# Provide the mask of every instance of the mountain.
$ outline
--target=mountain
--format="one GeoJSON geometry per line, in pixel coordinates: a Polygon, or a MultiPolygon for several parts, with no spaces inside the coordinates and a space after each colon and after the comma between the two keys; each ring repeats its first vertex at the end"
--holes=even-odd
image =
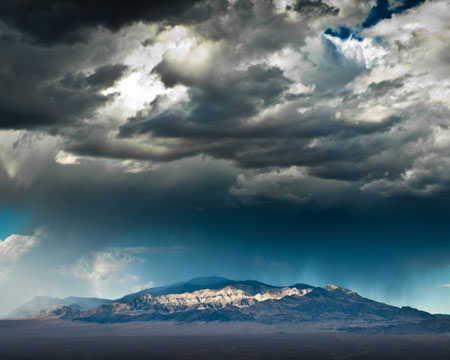
{"type": "Polygon", "coordinates": [[[332,284],[320,287],[299,283],[288,286],[275,286],[252,280],[235,281],[220,277],[203,277],[166,286],[146,289],[115,300],[70,297],[65,299],[38,297],[21,306],[12,313],[10,317],[28,317],[45,315],[62,319],[102,323],[145,321],[208,322],[214,321],[225,322],[253,322],[263,324],[293,324],[318,330],[375,331],[390,333],[412,332],[410,333],[450,332],[450,318],[440,315],[434,315],[409,307],[396,307],[362,297],[354,291],[332,284]]]}
{"type": "Polygon", "coordinates": [[[215,277],[198,278],[164,287],[150,288],[97,307],[84,310],[69,306],[57,310],[54,315],[64,319],[103,323],[138,321],[160,321],[199,322],[222,321],[248,321],[266,324],[282,323],[299,324],[318,329],[334,330],[345,329],[356,330],[381,328],[386,329],[417,329],[413,331],[429,328],[450,330],[450,323],[436,317],[426,312],[408,307],[396,307],[362,297],[354,291],[331,284],[321,287],[316,287],[305,284],[297,284],[283,287],[266,284],[252,280],[238,281],[215,277]]]}
{"type": "Polygon", "coordinates": [[[185,282],[181,282],[166,286],[145,289],[141,291],[127,295],[117,301],[121,302],[125,302],[131,300],[135,297],[139,295],[147,294],[151,294],[155,296],[171,294],[179,294],[184,293],[191,292],[208,288],[211,289],[218,289],[234,283],[236,282],[222,277],[212,276],[209,277],[200,277],[189,280],[185,282]]]}
{"type": "Polygon", "coordinates": [[[65,306],[70,306],[81,311],[87,309],[96,308],[101,305],[111,302],[112,300],[97,298],[72,297],[62,298],[64,299],[58,298],[41,296],[37,296],[30,301],[14,309],[8,316],[10,318],[23,318],[36,317],[46,315],[52,315],[53,312],[65,306]]]}
{"type": "MultiPolygon", "coordinates": [[[[205,289],[214,290],[221,289],[227,286],[232,286],[241,289],[245,289],[254,293],[262,292],[268,289],[277,289],[281,287],[266,284],[252,280],[237,281],[228,279],[223,277],[211,276],[209,277],[202,277],[194,278],[185,282],[181,282],[166,286],[145,289],[135,293],[129,294],[117,300],[119,302],[125,302],[131,300],[137,296],[145,294],[150,294],[153,296],[188,293],[205,289]]],[[[312,286],[305,284],[296,284],[290,287],[295,287],[299,289],[309,288],[313,288],[312,286]]]]}

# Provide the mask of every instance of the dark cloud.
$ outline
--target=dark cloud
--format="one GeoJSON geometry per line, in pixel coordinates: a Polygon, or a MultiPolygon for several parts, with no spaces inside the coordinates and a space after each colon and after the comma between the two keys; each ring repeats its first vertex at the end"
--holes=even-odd
{"type": "Polygon", "coordinates": [[[0,90],[0,128],[7,129],[27,129],[46,128],[51,132],[65,126],[72,125],[83,119],[91,117],[96,110],[114,98],[114,94],[103,95],[100,91],[111,86],[123,75],[127,68],[125,65],[118,64],[112,65],[106,65],[96,69],[91,74],[79,73],[67,73],[63,75],[44,73],[51,68],[42,64],[44,72],[36,66],[24,70],[21,63],[8,63],[8,70],[0,74],[1,80],[4,86],[0,90]]]}
{"type": "MultiPolygon", "coordinates": [[[[74,123],[86,117],[90,117],[95,110],[112,99],[114,95],[106,96],[101,94],[99,85],[102,76],[106,82],[108,75],[111,83],[119,77],[124,69],[121,65],[97,69],[102,63],[96,64],[95,57],[101,51],[97,44],[75,46],[71,48],[61,47],[43,48],[22,42],[17,32],[6,27],[0,26],[5,35],[0,41],[3,50],[0,55],[0,77],[2,86],[0,86],[0,129],[17,129],[46,128],[51,132],[55,132],[62,126],[74,123]],[[94,77],[87,81],[89,75],[94,77]],[[74,85],[77,78],[78,84],[74,85]]],[[[104,39],[103,47],[112,46],[110,39],[104,39]]]]}
{"type": "Polygon", "coordinates": [[[230,53],[243,59],[256,55],[263,56],[269,52],[278,50],[289,45],[298,46],[304,44],[305,38],[310,31],[310,22],[328,15],[328,13],[318,13],[313,16],[306,14],[302,21],[290,21],[287,15],[287,11],[277,12],[274,1],[262,1],[240,0],[234,3],[225,16],[215,17],[211,18],[208,22],[202,23],[196,26],[200,34],[206,37],[216,40],[228,40],[230,53]],[[235,54],[236,49],[241,49],[240,54],[235,54]]]}
{"type": "MultiPolygon", "coordinates": [[[[356,200],[378,194],[383,196],[434,191],[431,185],[439,186],[442,195],[448,186],[448,178],[437,159],[446,151],[434,145],[435,127],[445,133],[448,110],[428,100],[418,88],[416,75],[394,75],[381,79],[372,70],[386,57],[385,69],[395,68],[398,62],[405,62],[403,52],[425,45],[419,35],[415,35],[416,45],[398,50],[379,41],[364,43],[363,39],[346,38],[351,46],[345,48],[330,40],[326,31],[332,21],[345,13],[322,1],[296,1],[295,11],[277,8],[271,1],[237,1],[231,6],[224,2],[200,3],[183,12],[185,39],[170,26],[161,28],[150,40],[146,31],[131,33],[141,47],[156,52],[160,40],[169,44],[152,72],[161,82],[165,91],[126,120],[109,115],[96,121],[100,109],[115,99],[115,94],[105,95],[101,91],[112,86],[125,75],[143,70],[117,61],[118,45],[113,40],[99,56],[98,50],[105,44],[98,31],[90,30],[91,40],[83,44],[61,45],[54,42],[72,43],[71,35],[98,25],[114,30],[137,19],[148,21],[156,18],[134,17],[126,13],[121,21],[94,12],[99,19],[69,24],[57,35],[68,39],[46,37],[37,29],[34,39],[54,46],[43,46],[22,41],[19,32],[10,28],[2,38],[3,51],[1,55],[0,126],[4,129],[37,129],[61,136],[61,143],[49,152],[47,161],[52,164],[47,175],[36,180],[24,170],[18,172],[16,163],[20,149],[25,147],[24,137],[6,150],[1,182],[7,190],[16,178],[31,178],[30,197],[45,193],[44,197],[50,197],[45,187],[57,175],[51,188],[60,193],[61,203],[57,206],[42,204],[41,213],[55,216],[67,202],[75,202],[73,189],[82,183],[86,203],[77,204],[79,214],[95,194],[104,194],[96,200],[101,204],[108,204],[108,195],[114,189],[127,194],[124,198],[139,198],[139,205],[130,205],[130,217],[144,207],[168,208],[166,215],[181,202],[190,210],[233,201],[244,205],[294,200],[300,205],[329,198],[339,205],[347,195],[356,200]],[[175,190],[161,191],[165,179],[178,176],[182,170],[148,172],[155,161],[163,167],[175,163],[182,169],[190,166],[188,159],[205,155],[214,163],[225,160],[223,167],[207,174],[218,181],[202,181],[202,166],[196,167],[198,174],[175,190]],[[186,45],[194,50],[197,45],[205,45],[206,61],[192,64],[193,54],[170,56],[170,49],[186,45]],[[106,161],[122,177],[101,193],[101,184],[111,170],[106,166],[100,169],[96,161],[106,161]],[[169,90],[185,88],[186,98],[173,103],[169,90]],[[63,160],[60,151],[87,158],[63,160]],[[300,175],[291,176],[287,169],[301,167],[300,175]],[[98,184],[92,187],[92,173],[100,177],[98,184]],[[121,174],[124,168],[141,174],[121,174]],[[54,165],[55,158],[67,166],[54,165]],[[134,168],[128,165],[133,161],[139,162],[134,168]],[[81,169],[83,162],[92,164],[81,169]],[[68,184],[66,176],[75,180],[68,184]],[[190,196],[183,198],[184,189],[190,196]]],[[[97,212],[105,214],[105,223],[126,201],[120,198],[117,207],[99,206],[97,212]]],[[[48,3],[49,8],[59,9],[66,17],[68,3],[48,3]]],[[[21,9],[32,12],[39,9],[26,3],[21,9]]],[[[35,30],[13,22],[19,30],[29,32],[35,30]]],[[[113,35],[109,36],[127,37],[127,31],[113,35]]],[[[51,10],[53,22],[59,12],[51,10]]],[[[95,5],[87,4],[81,7],[87,9],[95,5]]]]}
{"type": "MultiPolygon", "coordinates": [[[[314,63],[314,71],[305,74],[305,80],[317,89],[314,94],[294,94],[290,88],[294,83],[280,68],[261,65],[253,65],[244,70],[229,69],[225,72],[216,72],[214,68],[202,78],[165,59],[153,69],[168,88],[178,85],[188,86],[188,101],[167,110],[162,104],[165,100],[164,96],[158,97],[151,103],[148,109],[140,112],[120,128],[119,137],[124,139],[147,135],[154,139],[175,139],[164,154],[147,154],[148,159],[169,160],[204,153],[214,157],[234,160],[239,166],[254,168],[273,166],[307,165],[313,167],[324,167],[328,164],[344,162],[362,162],[389,145],[390,141],[380,136],[404,120],[401,116],[392,116],[380,122],[355,122],[348,118],[335,119],[335,109],[315,104],[319,102],[325,102],[341,94],[345,108],[356,106],[366,94],[359,96],[349,96],[344,86],[365,70],[353,60],[345,60],[327,40],[322,40],[321,45],[327,56],[325,62],[314,63]],[[320,145],[312,147],[310,142],[317,138],[322,138],[320,145]],[[306,109],[299,113],[298,108],[306,109]]],[[[92,144],[87,146],[80,145],[70,149],[81,154],[89,154],[93,149],[92,144]]],[[[98,145],[93,144],[97,149],[95,153],[99,153],[98,145]]],[[[365,176],[362,169],[359,176],[365,176]]]]}
{"type": "Polygon", "coordinates": [[[69,44],[86,40],[89,35],[89,28],[102,27],[115,31],[126,25],[139,21],[149,22],[160,21],[169,21],[187,14],[192,19],[201,19],[208,15],[208,10],[201,6],[201,1],[197,0],[177,1],[173,0],[163,1],[145,1],[133,0],[125,2],[118,0],[102,0],[98,1],[82,0],[46,0],[37,2],[32,0],[19,0],[17,1],[8,1],[0,3],[0,19],[23,32],[24,36],[34,42],[46,45],[61,43],[69,44]],[[191,8],[199,3],[199,7],[193,10],[191,8]]]}
{"type": "Polygon", "coordinates": [[[329,5],[321,0],[296,0],[296,1],[293,7],[294,10],[306,16],[319,16],[334,15],[338,15],[339,11],[339,8],[329,5]]]}
{"type": "MultiPolygon", "coordinates": [[[[243,168],[262,170],[269,167],[307,166],[311,176],[338,181],[353,181],[355,188],[384,178],[392,180],[402,176],[406,169],[413,167],[419,153],[404,150],[413,146],[424,137],[432,137],[431,131],[416,124],[412,105],[405,105],[402,112],[389,111],[388,107],[400,101],[412,77],[404,76],[378,81],[371,80],[363,89],[354,89],[357,82],[369,76],[372,58],[383,46],[378,39],[369,46],[372,53],[364,55],[363,38],[354,39],[354,52],[342,48],[342,36],[330,41],[334,35],[326,30],[346,14],[352,14],[352,7],[339,9],[324,1],[296,1],[292,9],[282,9],[275,2],[240,0],[230,4],[223,1],[200,2],[188,7],[168,10],[165,5],[152,15],[144,11],[139,19],[132,16],[139,6],[132,3],[121,19],[117,18],[116,3],[104,15],[97,14],[76,26],[71,22],[61,36],[99,25],[113,30],[137,20],[158,21],[160,15],[169,21],[177,11],[192,46],[205,46],[199,50],[207,54],[205,62],[191,54],[181,59],[167,50],[151,72],[160,79],[166,90],[180,86],[186,88],[186,99],[170,105],[170,95],[160,94],[149,104],[127,119],[106,118],[95,121],[99,110],[114,98],[115,94],[103,95],[100,90],[113,86],[123,75],[140,70],[118,63],[108,63],[108,54],[88,70],[82,69],[86,59],[99,56],[77,45],[45,47],[22,43],[16,32],[4,39],[4,84],[9,79],[9,89],[2,93],[2,127],[8,129],[24,129],[41,128],[54,134],[70,124],[71,130],[64,129],[64,150],[77,155],[126,160],[145,160],[163,162],[204,154],[220,159],[226,159],[243,168]],[[31,65],[22,57],[33,57],[36,61],[31,65]],[[67,49],[72,49],[75,60],[69,58],[67,49]]],[[[80,13],[95,5],[69,2],[49,2],[42,12],[53,19],[66,14],[69,5],[79,8],[80,13]]],[[[139,46],[150,48],[158,46],[158,35],[178,31],[166,25],[154,37],[139,39],[139,46]]],[[[90,29],[94,41],[85,45],[94,48],[99,35],[90,29]]],[[[38,9],[26,3],[20,9],[32,12],[38,9]]],[[[109,58],[118,50],[112,46],[109,58]]],[[[171,34],[165,41],[174,41],[171,34]]]]}
{"type": "MultiPolygon", "coordinates": [[[[120,134],[124,136],[149,132],[162,136],[171,137],[203,137],[214,133],[218,136],[226,135],[229,131],[237,133],[236,128],[244,119],[257,114],[261,110],[280,101],[282,93],[286,90],[291,83],[278,68],[268,68],[261,66],[252,66],[243,71],[238,71],[219,78],[210,78],[206,83],[191,87],[191,98],[187,108],[180,111],[167,111],[146,122],[145,113],[130,120],[129,124],[122,126],[120,134]]],[[[166,86],[172,86],[185,80],[165,69],[163,63],[156,68],[166,86]]]]}
{"type": "Polygon", "coordinates": [[[88,75],[83,73],[68,73],[60,80],[60,84],[66,88],[84,91],[89,88],[97,90],[105,89],[113,86],[116,82],[119,79],[123,76],[128,67],[126,65],[120,64],[111,65],[109,64],[98,68],[91,74],[88,75]]]}
{"type": "Polygon", "coordinates": [[[376,96],[385,95],[388,91],[397,89],[401,88],[404,84],[404,79],[402,78],[396,78],[398,79],[390,80],[385,80],[375,83],[373,83],[369,84],[369,89],[375,97],[376,96]]]}

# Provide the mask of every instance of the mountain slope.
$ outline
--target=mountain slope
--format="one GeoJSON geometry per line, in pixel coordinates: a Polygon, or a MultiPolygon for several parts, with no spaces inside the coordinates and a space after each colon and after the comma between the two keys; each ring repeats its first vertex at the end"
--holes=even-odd
{"type": "Polygon", "coordinates": [[[431,314],[408,307],[395,307],[365,298],[350,290],[330,284],[323,288],[300,284],[283,287],[274,286],[250,280],[246,281],[236,281],[220,278],[203,278],[159,288],[149,289],[135,294],[131,294],[113,302],[89,310],[65,309],[57,314],[65,319],[104,323],[113,322],[171,320],[187,322],[204,321],[252,321],[262,323],[303,323],[327,329],[337,329],[345,327],[359,328],[397,326],[414,324],[435,318],[431,314]],[[193,290],[183,292],[187,289],[193,290]]]}

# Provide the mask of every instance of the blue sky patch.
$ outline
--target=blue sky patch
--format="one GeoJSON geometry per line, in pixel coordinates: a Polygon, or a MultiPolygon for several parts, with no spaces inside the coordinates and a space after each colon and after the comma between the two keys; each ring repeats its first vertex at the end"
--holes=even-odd
{"type": "Polygon", "coordinates": [[[30,219],[30,208],[24,208],[6,207],[1,209],[0,210],[0,239],[3,240],[12,234],[21,234],[25,231],[30,219]]]}
{"type": "Polygon", "coordinates": [[[398,6],[394,8],[391,7],[388,0],[378,0],[376,5],[372,8],[367,19],[363,22],[362,27],[367,28],[376,25],[380,21],[386,19],[390,19],[393,14],[398,14],[403,12],[409,9],[419,5],[426,0],[404,0],[402,5],[398,6]]]}
{"type": "Polygon", "coordinates": [[[324,33],[328,35],[330,35],[334,37],[338,37],[341,39],[345,40],[351,37],[352,37],[362,42],[362,38],[357,35],[352,29],[345,26],[340,26],[336,28],[327,28],[324,33]]]}

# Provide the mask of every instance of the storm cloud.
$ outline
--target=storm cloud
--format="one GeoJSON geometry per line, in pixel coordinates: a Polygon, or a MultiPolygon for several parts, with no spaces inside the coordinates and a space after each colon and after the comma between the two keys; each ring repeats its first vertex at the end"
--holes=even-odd
{"type": "MultiPolygon", "coordinates": [[[[69,44],[81,41],[86,41],[89,37],[91,28],[103,27],[116,32],[122,27],[140,21],[150,22],[155,21],[165,21],[180,17],[201,1],[196,0],[180,1],[166,1],[162,4],[158,1],[128,1],[125,7],[122,1],[100,1],[66,0],[62,1],[54,0],[48,0],[37,3],[32,0],[22,0],[12,2],[4,2],[0,7],[0,18],[7,24],[19,29],[25,39],[44,45],[52,45],[58,43],[64,43],[69,44]]],[[[195,9],[190,11],[194,13],[195,9]]]]}

